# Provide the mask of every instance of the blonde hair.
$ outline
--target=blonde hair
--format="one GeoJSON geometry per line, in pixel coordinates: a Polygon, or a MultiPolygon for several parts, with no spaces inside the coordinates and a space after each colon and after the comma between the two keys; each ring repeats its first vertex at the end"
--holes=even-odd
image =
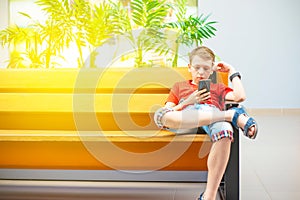
{"type": "Polygon", "coordinates": [[[198,56],[206,60],[212,60],[213,63],[215,60],[215,55],[213,51],[209,48],[204,46],[200,46],[191,51],[190,55],[189,56],[189,61],[191,65],[192,59],[196,56],[198,56]]]}

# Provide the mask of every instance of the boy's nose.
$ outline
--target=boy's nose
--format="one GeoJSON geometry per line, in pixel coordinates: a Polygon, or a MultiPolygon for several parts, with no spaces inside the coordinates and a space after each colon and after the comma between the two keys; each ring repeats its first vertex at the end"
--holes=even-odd
{"type": "Polygon", "coordinates": [[[197,74],[198,74],[202,75],[204,72],[205,71],[201,68],[200,67],[198,71],[197,69],[197,74]]]}

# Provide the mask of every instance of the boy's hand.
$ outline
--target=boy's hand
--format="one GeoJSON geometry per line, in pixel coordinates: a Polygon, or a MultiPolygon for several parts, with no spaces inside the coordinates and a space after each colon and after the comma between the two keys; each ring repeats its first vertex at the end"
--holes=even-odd
{"type": "Polygon", "coordinates": [[[208,89],[203,88],[205,89],[203,89],[199,91],[200,93],[198,97],[198,103],[205,102],[211,98],[210,94],[211,93],[206,90],[208,89]]]}
{"type": "Polygon", "coordinates": [[[213,65],[213,70],[216,71],[221,72],[234,73],[235,71],[235,69],[230,65],[222,61],[215,63],[214,67],[213,65]]]}
{"type": "Polygon", "coordinates": [[[197,90],[190,95],[183,103],[186,105],[191,104],[203,102],[207,101],[210,97],[210,92],[206,92],[208,91],[205,89],[201,89],[203,90],[197,90]]]}

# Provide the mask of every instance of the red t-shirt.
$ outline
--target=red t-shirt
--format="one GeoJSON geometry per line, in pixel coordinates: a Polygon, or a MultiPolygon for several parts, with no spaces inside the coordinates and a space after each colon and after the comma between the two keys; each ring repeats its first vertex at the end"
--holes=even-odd
{"type": "MultiPolygon", "coordinates": [[[[192,84],[192,80],[187,80],[189,81],[184,81],[175,83],[170,92],[166,102],[172,102],[176,104],[176,105],[185,99],[189,97],[194,91],[198,89],[196,85],[192,84]]],[[[225,97],[227,93],[233,91],[232,89],[221,83],[216,83],[218,84],[211,83],[210,88],[210,94],[211,98],[204,103],[209,104],[210,104],[215,106],[221,110],[224,110],[225,97]]]]}

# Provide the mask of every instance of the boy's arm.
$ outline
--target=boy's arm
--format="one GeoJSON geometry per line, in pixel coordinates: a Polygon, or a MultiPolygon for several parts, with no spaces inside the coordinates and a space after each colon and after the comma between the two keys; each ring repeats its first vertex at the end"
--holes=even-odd
{"type": "Polygon", "coordinates": [[[165,107],[169,107],[174,109],[175,110],[180,110],[181,108],[180,109],[181,105],[180,104],[176,105],[175,103],[171,102],[166,102],[165,107]]]}
{"type": "Polygon", "coordinates": [[[178,104],[176,104],[172,102],[166,102],[165,107],[170,107],[174,109],[172,110],[179,111],[177,110],[182,110],[186,104],[183,102],[185,101],[182,102],[178,104]]]}
{"type": "MultiPolygon", "coordinates": [[[[236,77],[232,78],[232,87],[233,91],[232,92],[228,92],[225,97],[225,100],[237,102],[241,102],[245,100],[246,98],[245,90],[244,89],[243,85],[239,76],[234,76],[236,77]]],[[[216,68],[214,68],[218,71],[224,72],[228,72],[229,73],[229,77],[237,72],[235,69],[235,68],[228,64],[223,62],[220,62],[216,64],[216,68]]]]}
{"type": "Polygon", "coordinates": [[[225,97],[225,100],[237,102],[243,102],[246,98],[246,97],[245,93],[244,88],[241,81],[239,77],[236,77],[232,79],[232,87],[233,91],[232,92],[228,92],[225,97]]]}
{"type": "Polygon", "coordinates": [[[190,96],[181,102],[177,104],[173,102],[166,102],[165,107],[171,107],[175,110],[182,110],[185,106],[193,104],[199,102],[204,101],[210,98],[210,93],[207,93],[201,94],[207,90],[205,89],[199,91],[198,90],[194,91],[190,96]]]}

